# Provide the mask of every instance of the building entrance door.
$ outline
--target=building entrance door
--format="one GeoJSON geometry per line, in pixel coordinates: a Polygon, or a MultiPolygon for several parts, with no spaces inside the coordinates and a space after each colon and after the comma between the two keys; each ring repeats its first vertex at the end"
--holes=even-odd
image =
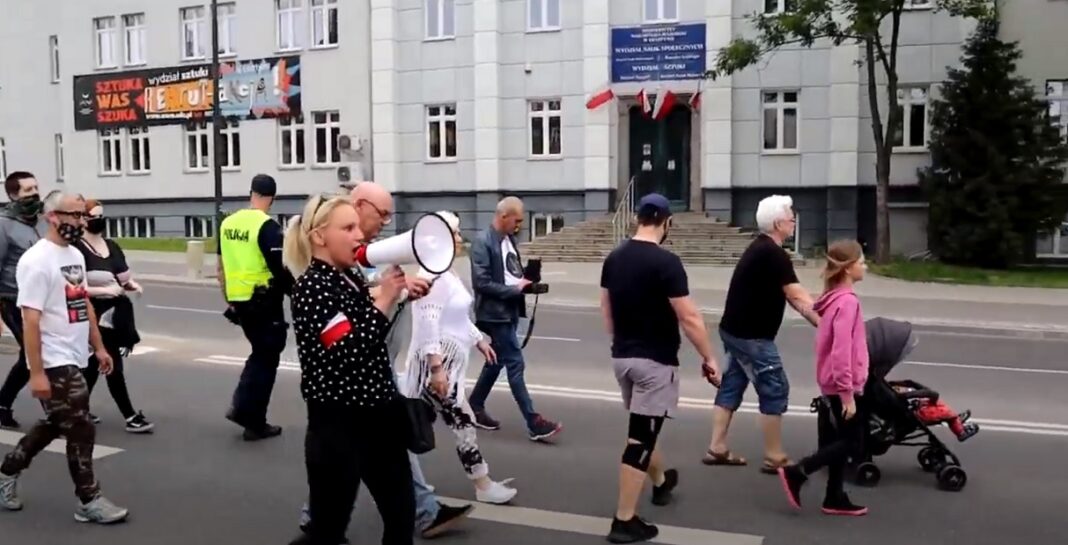
{"type": "Polygon", "coordinates": [[[631,179],[635,179],[635,197],[640,198],[646,194],[655,192],[663,195],[671,202],[674,209],[682,211],[690,209],[691,111],[685,104],[677,104],[664,120],[655,120],[645,115],[637,105],[629,109],[630,173],[631,179]]]}

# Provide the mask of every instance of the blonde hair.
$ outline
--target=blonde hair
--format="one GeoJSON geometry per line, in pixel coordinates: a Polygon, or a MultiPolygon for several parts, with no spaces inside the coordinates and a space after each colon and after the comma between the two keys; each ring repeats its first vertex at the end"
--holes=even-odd
{"type": "Polygon", "coordinates": [[[450,211],[443,210],[434,213],[443,218],[453,232],[454,233],[460,233],[460,218],[450,211]]]}
{"type": "Polygon", "coordinates": [[[297,277],[301,276],[311,264],[312,255],[311,232],[326,225],[334,210],[341,206],[352,206],[351,202],[346,196],[326,195],[317,195],[310,198],[305,205],[301,215],[293,216],[289,222],[284,237],[282,258],[285,266],[297,277]]]}
{"type": "Polygon", "coordinates": [[[863,257],[863,248],[856,240],[841,240],[833,243],[828,249],[826,255],[826,263],[822,274],[825,282],[825,291],[829,291],[842,283],[849,268],[863,257]]]}

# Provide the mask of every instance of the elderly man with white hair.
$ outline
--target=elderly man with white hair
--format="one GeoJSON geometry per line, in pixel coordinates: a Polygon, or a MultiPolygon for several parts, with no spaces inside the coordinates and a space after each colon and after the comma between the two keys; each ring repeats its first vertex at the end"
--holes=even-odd
{"type": "Polygon", "coordinates": [[[749,383],[753,384],[758,395],[765,446],[764,460],[761,470],[774,475],[778,468],[791,463],[782,447],[781,420],[788,407],[789,383],[777,348],[774,341],[781,326],[787,302],[815,326],[819,316],[812,310],[813,300],[799,282],[790,256],[782,247],[783,242],[793,233],[796,223],[792,200],[789,196],[772,195],[762,200],[757,207],[756,219],[761,232],[742,255],[733,273],[719,330],[728,362],[713,407],[714,422],[712,440],[703,462],[708,465],[740,466],[746,464],[746,460],[732,453],[725,442],[732,417],[739,407],[749,383]]]}

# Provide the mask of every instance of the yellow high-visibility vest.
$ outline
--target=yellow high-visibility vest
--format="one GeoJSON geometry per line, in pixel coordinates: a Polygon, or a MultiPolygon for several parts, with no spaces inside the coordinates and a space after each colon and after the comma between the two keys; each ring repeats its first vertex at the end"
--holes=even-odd
{"type": "Polygon", "coordinates": [[[252,297],[255,289],[260,286],[268,286],[272,276],[258,242],[258,235],[263,225],[272,218],[258,209],[244,209],[230,215],[222,222],[220,230],[220,247],[225,283],[226,297],[229,302],[238,302],[249,301],[252,297]]]}

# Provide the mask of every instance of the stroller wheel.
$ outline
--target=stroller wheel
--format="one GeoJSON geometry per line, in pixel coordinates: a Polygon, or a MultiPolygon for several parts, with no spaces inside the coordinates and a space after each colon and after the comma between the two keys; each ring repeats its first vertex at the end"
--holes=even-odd
{"type": "Polygon", "coordinates": [[[955,492],[963,489],[967,481],[967,473],[959,466],[950,464],[944,466],[938,471],[937,476],[939,487],[947,491],[951,491],[955,492]]]}
{"type": "Polygon", "coordinates": [[[918,452],[917,459],[922,469],[928,472],[933,472],[937,470],[939,465],[944,464],[945,453],[935,447],[924,447],[918,452]]]}
{"type": "Polygon", "coordinates": [[[873,487],[877,485],[881,478],[881,471],[874,463],[866,462],[859,465],[856,470],[855,477],[855,481],[857,485],[867,487],[873,487]]]}

